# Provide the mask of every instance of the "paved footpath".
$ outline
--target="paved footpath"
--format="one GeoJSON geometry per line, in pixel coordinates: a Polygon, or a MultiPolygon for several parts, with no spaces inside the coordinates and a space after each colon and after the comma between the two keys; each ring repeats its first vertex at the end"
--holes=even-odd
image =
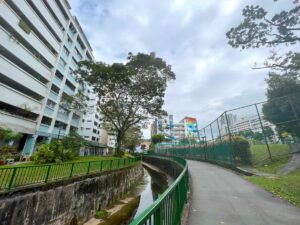
{"type": "Polygon", "coordinates": [[[241,176],[230,170],[224,169],[221,167],[207,163],[194,161],[188,161],[189,171],[191,176],[192,188],[192,199],[189,218],[189,225],[218,225],[222,224],[227,225],[300,225],[300,208],[295,207],[277,197],[270,193],[259,188],[245,180],[241,176]]]}

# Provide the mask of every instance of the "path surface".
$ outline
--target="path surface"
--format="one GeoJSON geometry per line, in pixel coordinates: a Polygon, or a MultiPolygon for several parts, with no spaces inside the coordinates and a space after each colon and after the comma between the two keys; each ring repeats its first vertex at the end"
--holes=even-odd
{"type": "Polygon", "coordinates": [[[279,175],[285,175],[292,171],[297,169],[300,168],[300,144],[298,143],[294,143],[296,144],[290,144],[292,156],[289,162],[281,169],[278,172],[279,175]]]}
{"type": "Polygon", "coordinates": [[[228,225],[300,225],[300,209],[282,200],[246,181],[239,175],[229,170],[208,163],[193,161],[188,161],[188,164],[191,177],[192,187],[192,200],[189,218],[189,225],[217,225],[221,224],[228,225]]]}

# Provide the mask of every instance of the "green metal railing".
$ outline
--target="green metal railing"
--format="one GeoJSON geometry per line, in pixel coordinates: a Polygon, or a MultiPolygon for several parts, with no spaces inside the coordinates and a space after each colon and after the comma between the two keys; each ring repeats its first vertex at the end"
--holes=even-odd
{"type": "Polygon", "coordinates": [[[5,168],[0,168],[0,190],[1,192],[33,185],[44,184],[55,181],[62,180],[66,180],[74,177],[78,177],[90,174],[99,173],[129,166],[136,162],[141,160],[141,157],[136,157],[134,158],[123,158],[117,159],[96,161],[80,162],[68,163],[52,164],[44,165],[22,166],[13,167],[5,168]]]}
{"type": "Polygon", "coordinates": [[[181,217],[187,200],[188,184],[188,172],[187,163],[185,159],[174,157],[170,157],[152,156],[150,157],[168,158],[166,159],[172,160],[179,164],[183,169],[181,173],[175,181],[164,193],[160,195],[158,199],[148,208],[132,222],[131,225],[181,225],[181,217]]]}
{"type": "Polygon", "coordinates": [[[236,165],[236,157],[234,157],[234,149],[233,145],[229,142],[221,142],[217,143],[208,145],[204,144],[194,144],[188,145],[172,144],[161,146],[158,143],[155,150],[155,154],[170,156],[175,156],[190,159],[199,160],[212,161],[234,166],[236,165]]]}

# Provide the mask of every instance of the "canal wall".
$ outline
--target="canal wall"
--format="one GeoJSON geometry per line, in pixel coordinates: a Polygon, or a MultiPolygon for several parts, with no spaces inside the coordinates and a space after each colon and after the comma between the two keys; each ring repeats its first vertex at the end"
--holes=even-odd
{"type": "Polygon", "coordinates": [[[183,169],[180,165],[173,161],[167,158],[163,158],[152,156],[143,156],[143,162],[153,165],[157,167],[170,176],[175,179],[179,176],[183,169]]]}
{"type": "Polygon", "coordinates": [[[31,188],[24,190],[7,194],[0,195],[0,225],[78,225],[82,224],[89,219],[94,216],[96,210],[103,209],[123,198],[137,181],[143,176],[143,169],[141,163],[140,164],[117,170],[104,172],[100,174],[96,174],[67,181],[52,183],[39,187],[31,188]]]}

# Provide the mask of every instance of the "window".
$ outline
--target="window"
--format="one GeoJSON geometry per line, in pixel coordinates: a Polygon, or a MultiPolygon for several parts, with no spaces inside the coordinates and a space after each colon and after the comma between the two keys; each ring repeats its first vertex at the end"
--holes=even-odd
{"type": "Polygon", "coordinates": [[[52,101],[49,99],[48,98],[46,105],[51,108],[53,109],[55,107],[56,103],[52,101]]]}
{"type": "Polygon", "coordinates": [[[68,57],[70,53],[66,47],[64,45],[63,51],[68,57]]]}
{"type": "Polygon", "coordinates": [[[91,128],[86,128],[86,130],[91,130],[91,128]]]}

